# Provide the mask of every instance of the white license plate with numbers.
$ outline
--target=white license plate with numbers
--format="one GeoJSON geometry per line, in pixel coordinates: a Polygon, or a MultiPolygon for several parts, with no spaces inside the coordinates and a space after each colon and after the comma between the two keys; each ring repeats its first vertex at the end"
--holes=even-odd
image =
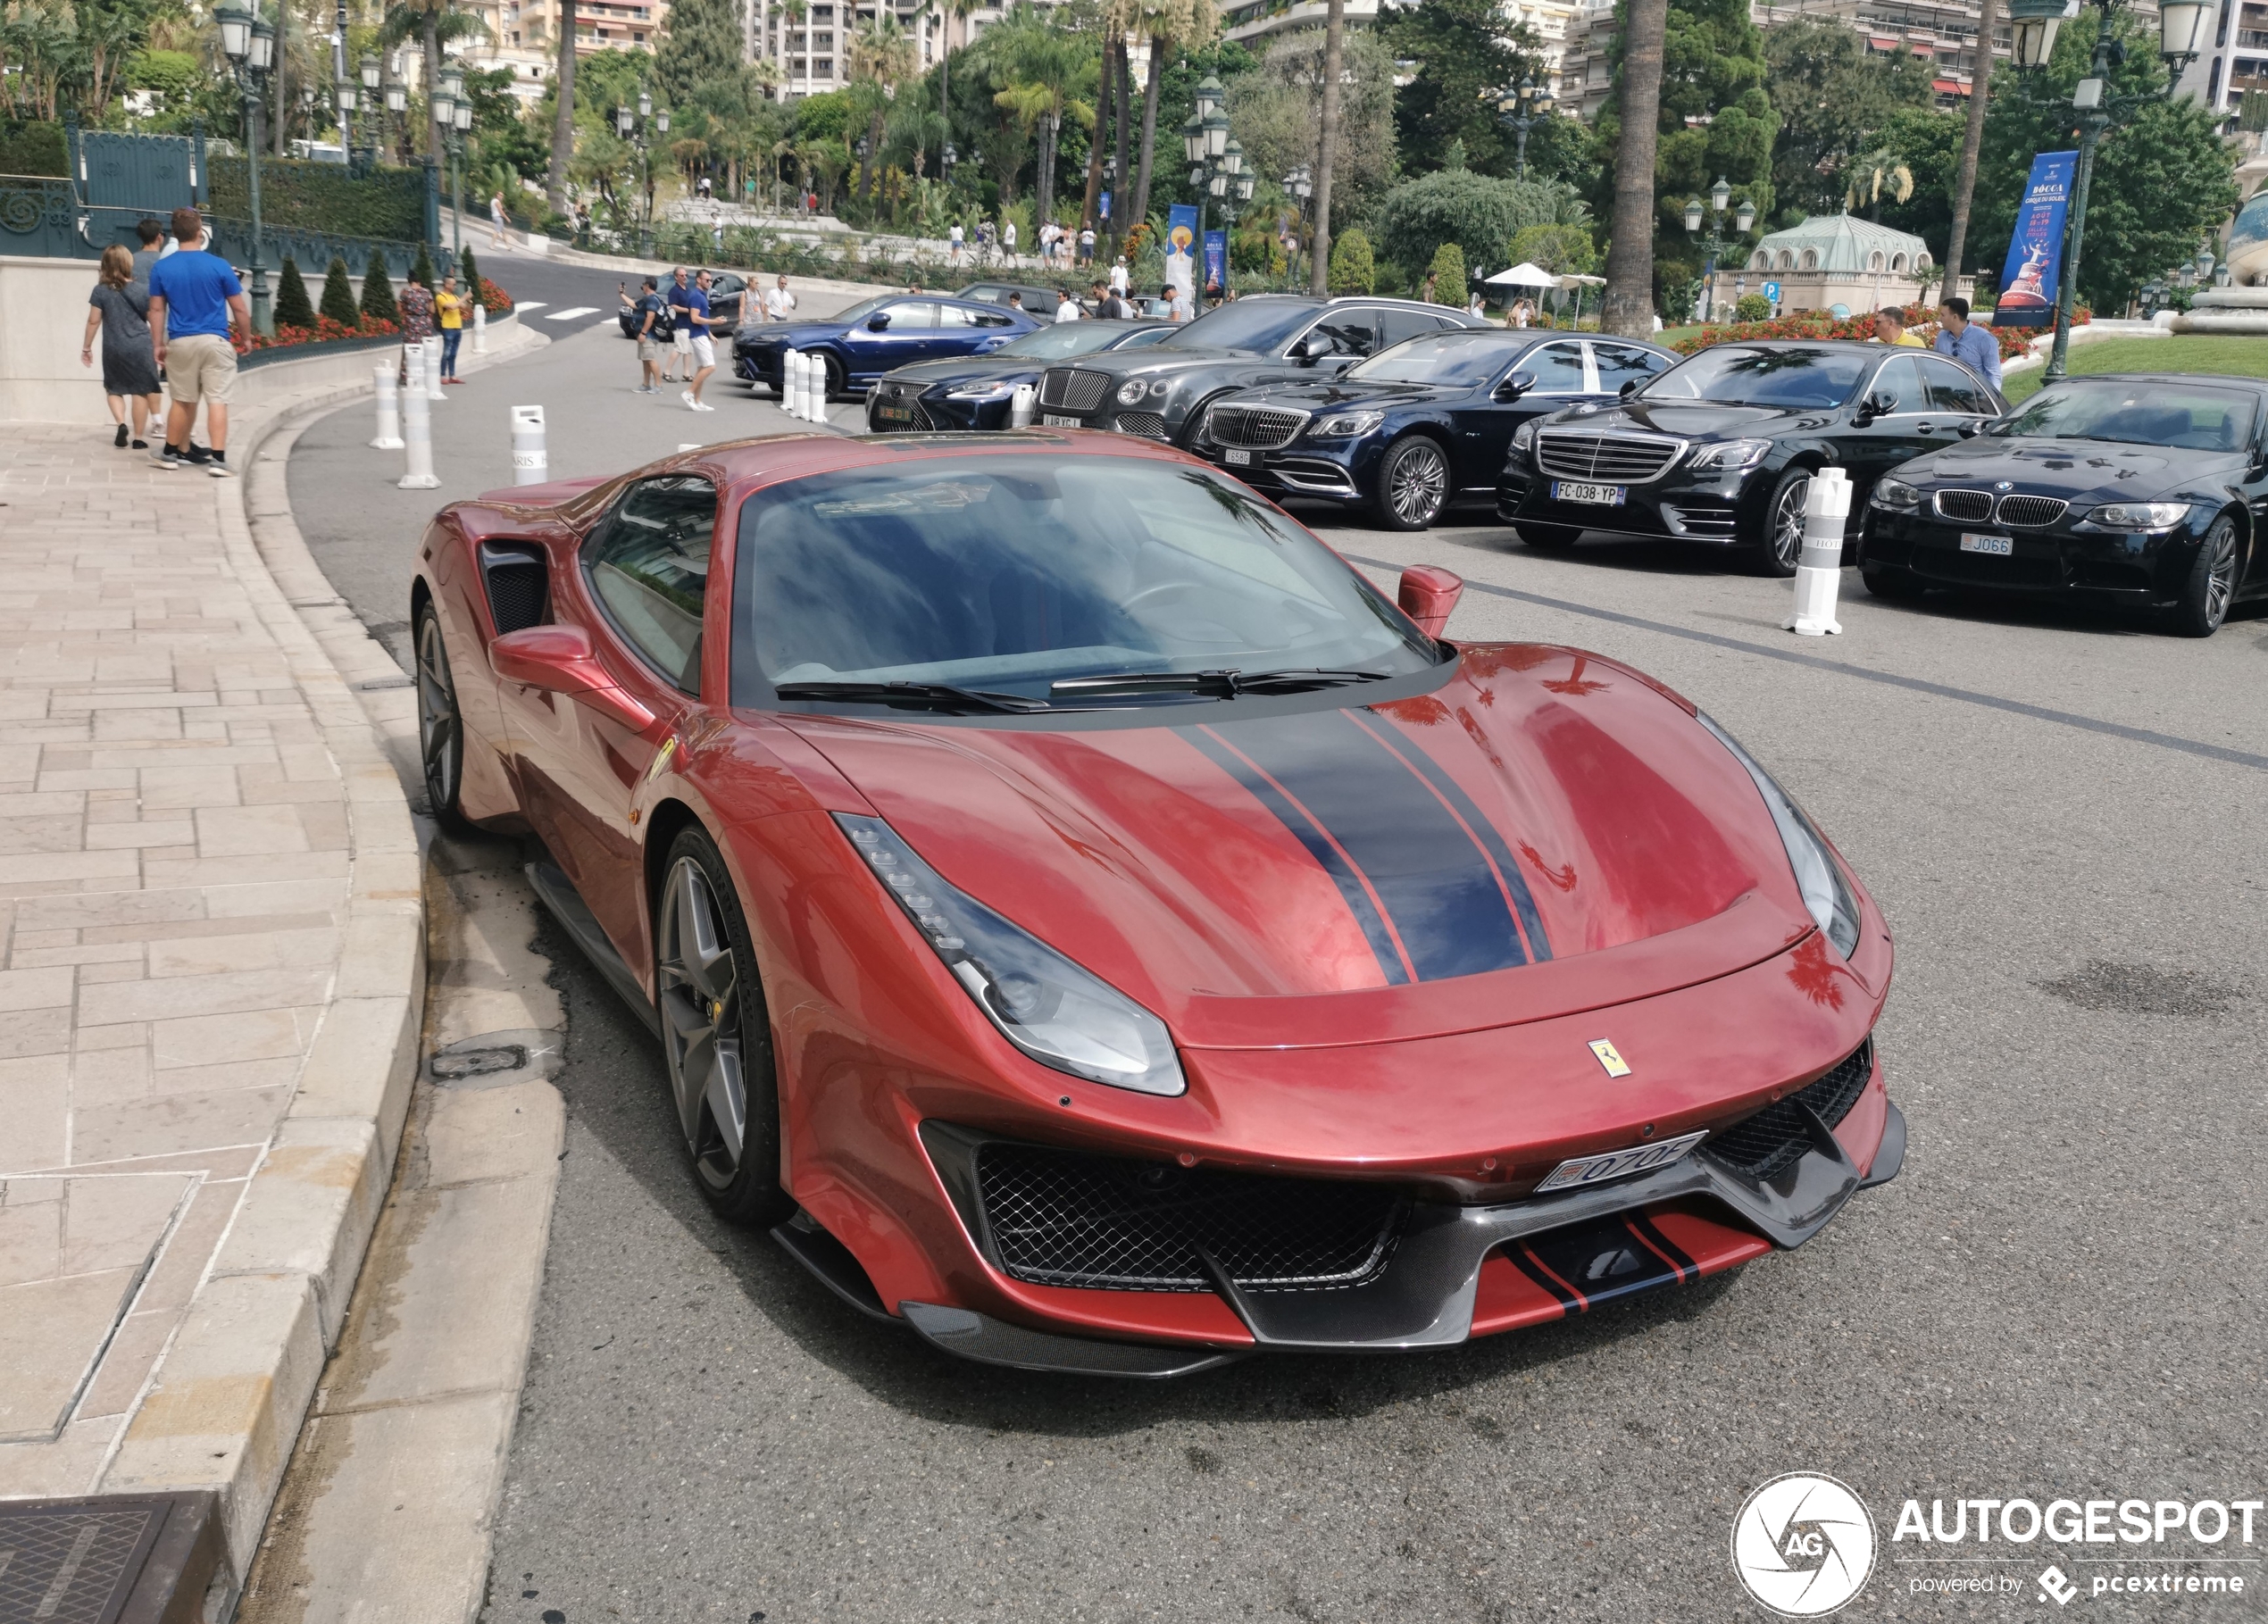
{"type": "Polygon", "coordinates": [[[1224,452],[1225,460],[1228,465],[1238,467],[1248,467],[1254,465],[1255,456],[1251,451],[1243,449],[1229,449],[1224,452]]]}
{"type": "Polygon", "coordinates": [[[1555,501],[1602,505],[1620,505],[1625,503],[1627,493],[1624,487],[1606,484],[1569,481],[1554,481],[1552,487],[1552,496],[1555,501]]]}
{"type": "Polygon", "coordinates": [[[1960,541],[1960,550],[1964,552],[1999,556],[2011,556],[2013,550],[2013,538],[2005,536],[1973,533],[1963,533],[1960,541]]]}
{"type": "Polygon", "coordinates": [[[1056,414],[1043,414],[1043,426],[1063,428],[1078,428],[1082,426],[1082,421],[1076,417],[1056,414]]]}

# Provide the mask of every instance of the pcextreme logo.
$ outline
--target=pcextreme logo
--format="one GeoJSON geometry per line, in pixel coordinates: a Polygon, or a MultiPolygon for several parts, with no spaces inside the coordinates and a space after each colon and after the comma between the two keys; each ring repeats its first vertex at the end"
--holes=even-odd
{"type": "Polygon", "coordinates": [[[1840,1610],[1864,1590],[1875,1562],[1877,1535],[1872,1517],[1855,1493],[1837,1479],[1818,1474],[1794,1471],[1766,1482],[1750,1495],[1735,1519],[1731,1550],[1734,1570],[1751,1596],[1773,1612],[1794,1618],[1821,1617],[1840,1610]]]}

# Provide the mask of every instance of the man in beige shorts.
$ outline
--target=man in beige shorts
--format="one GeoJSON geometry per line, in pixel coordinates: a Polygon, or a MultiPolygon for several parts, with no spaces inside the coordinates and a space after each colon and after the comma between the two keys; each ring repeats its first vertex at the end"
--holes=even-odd
{"type": "Polygon", "coordinates": [[[151,268],[149,317],[155,361],[164,369],[171,400],[163,444],[152,454],[159,467],[203,466],[215,478],[230,477],[226,460],[228,406],[237,371],[237,356],[250,348],[249,308],[238,279],[225,261],[211,253],[199,212],[187,207],[173,211],[172,227],[179,249],[151,268]],[[205,404],[210,454],[192,446],[190,437],[199,401],[205,404]]]}

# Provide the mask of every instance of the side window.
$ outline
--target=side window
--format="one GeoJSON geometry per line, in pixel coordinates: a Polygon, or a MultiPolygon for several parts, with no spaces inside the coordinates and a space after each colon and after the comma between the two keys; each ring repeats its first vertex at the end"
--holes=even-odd
{"type": "Polygon", "coordinates": [[[1007,328],[1014,325],[1013,316],[1004,311],[998,312],[965,312],[971,325],[982,328],[1007,328]]]}
{"type": "Polygon", "coordinates": [[[1947,362],[1930,356],[1918,359],[1925,382],[1927,410],[1983,416],[1994,415],[1995,410],[1983,388],[1968,372],[1947,362]]]}
{"type": "Polygon", "coordinates": [[[979,323],[974,312],[963,306],[950,304],[940,304],[935,307],[938,318],[938,324],[940,328],[959,329],[972,327],[979,323]]]}
{"type": "Polygon", "coordinates": [[[1388,308],[1380,312],[1380,347],[1389,346],[1413,337],[1441,330],[1443,324],[1426,312],[1388,308]]]}
{"type": "Polygon", "coordinates": [[[1591,346],[1597,371],[1600,390],[1610,395],[1619,394],[1624,384],[1634,379],[1641,383],[1672,365],[1671,359],[1634,346],[1594,342],[1591,346]]]}
{"type": "Polygon", "coordinates": [[[888,332],[933,329],[937,325],[937,306],[926,301],[899,301],[885,306],[880,313],[888,318],[888,332]]]}
{"type": "Polygon", "coordinates": [[[1533,393],[1543,395],[1580,395],[1588,392],[1580,343],[1561,342],[1541,346],[1524,354],[1513,370],[1531,372],[1537,380],[1533,393]]]}
{"type": "Polygon", "coordinates": [[[1310,355],[1368,356],[1376,349],[1375,312],[1359,307],[1330,312],[1309,330],[1310,355]],[[1327,341],[1328,347],[1318,347],[1317,339],[1327,341]]]}
{"type": "Polygon", "coordinates": [[[1885,414],[1914,414],[1928,409],[1916,357],[1897,355],[1882,365],[1866,393],[1866,399],[1892,403],[1885,414]]]}
{"type": "Polygon", "coordinates": [[[690,694],[698,693],[704,605],[717,500],[715,488],[704,478],[676,476],[645,481],[630,487],[582,552],[589,586],[615,630],[672,684],[690,694]]]}

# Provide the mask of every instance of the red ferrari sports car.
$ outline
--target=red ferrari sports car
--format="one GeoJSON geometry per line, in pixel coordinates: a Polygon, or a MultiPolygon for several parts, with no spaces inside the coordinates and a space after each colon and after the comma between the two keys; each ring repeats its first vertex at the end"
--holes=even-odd
{"type": "Polygon", "coordinates": [[[1445,640],[1457,578],[1412,568],[1393,602],[1271,504],[1201,462],[1123,436],[1038,431],[966,437],[782,437],[705,447],[618,478],[505,489],[444,508],[424,534],[412,599],[426,784],[439,815],[538,837],[532,883],[660,1040],[698,1187],[726,1219],[762,1225],[848,1303],[968,1358],[1030,1369],[1169,1377],[1268,1349],[1380,1350],[1453,1345],[1721,1271],[1814,1235],[1857,1190],[1895,1176],[1905,1141],[1870,1037],[1891,980],[1892,941],[1870,897],[1803,812],[1730,736],[1674,693],[1615,662],[1562,646],[1445,640]]]}

